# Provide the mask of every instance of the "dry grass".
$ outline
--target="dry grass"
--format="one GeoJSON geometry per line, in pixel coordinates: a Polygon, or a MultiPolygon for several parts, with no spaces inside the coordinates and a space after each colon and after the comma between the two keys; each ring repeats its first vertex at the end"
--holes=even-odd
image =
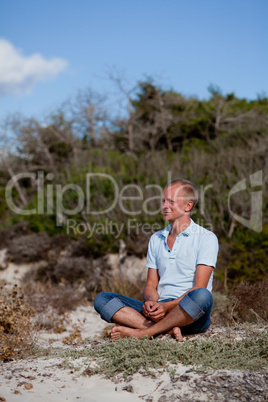
{"type": "Polygon", "coordinates": [[[254,284],[247,282],[242,282],[233,289],[228,296],[217,292],[213,293],[214,305],[212,316],[212,322],[219,325],[228,325],[236,323],[251,322],[264,323],[268,323],[268,295],[267,291],[268,285],[268,274],[261,281],[254,284]]]}
{"type": "Polygon", "coordinates": [[[82,338],[80,329],[78,325],[74,324],[73,327],[73,331],[69,334],[71,335],[67,336],[63,339],[63,343],[67,345],[72,345],[74,343],[80,343],[82,342],[82,338]]]}
{"type": "Polygon", "coordinates": [[[23,284],[22,289],[26,299],[30,306],[34,308],[36,312],[43,313],[47,311],[48,307],[52,307],[58,314],[62,314],[68,311],[73,310],[79,305],[86,303],[86,299],[84,293],[84,289],[77,286],[73,286],[63,281],[59,283],[59,285],[52,284],[48,282],[46,283],[37,282],[33,281],[28,282],[23,284]]]}
{"type": "Polygon", "coordinates": [[[22,291],[28,304],[33,307],[36,313],[34,318],[35,326],[39,329],[51,331],[55,333],[61,333],[66,331],[66,324],[68,321],[68,312],[76,309],[80,305],[84,305],[88,303],[88,301],[85,295],[85,290],[83,286],[76,285],[72,286],[63,280],[57,285],[50,282],[44,283],[27,279],[22,286],[22,291]]]}
{"type": "Polygon", "coordinates": [[[102,278],[101,283],[101,291],[105,292],[109,292],[118,293],[128,297],[134,298],[139,300],[143,300],[143,290],[145,286],[144,282],[140,280],[136,280],[135,282],[127,280],[123,275],[118,275],[111,277],[107,275],[102,278]]]}
{"type": "Polygon", "coordinates": [[[232,318],[237,322],[241,322],[246,321],[250,322],[263,321],[268,322],[268,275],[263,278],[263,280],[255,284],[247,282],[241,282],[231,293],[229,297],[230,302],[232,310],[231,311],[232,318]]]}
{"type": "Polygon", "coordinates": [[[0,344],[1,348],[0,355],[0,360],[8,360],[20,357],[26,352],[32,349],[34,340],[34,332],[33,334],[34,325],[31,320],[31,319],[34,314],[34,310],[25,301],[20,289],[15,285],[12,290],[8,290],[4,285],[1,288],[0,313],[0,344]]]}

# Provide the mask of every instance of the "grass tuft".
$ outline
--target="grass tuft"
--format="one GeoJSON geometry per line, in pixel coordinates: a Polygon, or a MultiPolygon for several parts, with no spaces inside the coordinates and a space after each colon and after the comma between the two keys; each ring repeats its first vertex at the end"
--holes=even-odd
{"type": "Polygon", "coordinates": [[[79,367],[81,367],[81,359],[83,358],[82,369],[84,375],[89,375],[100,374],[109,378],[118,375],[128,376],[138,372],[144,372],[153,375],[160,371],[170,371],[170,364],[176,365],[180,364],[193,366],[202,369],[228,369],[247,370],[259,372],[268,372],[267,360],[268,356],[267,333],[263,331],[254,333],[242,340],[231,340],[227,335],[216,336],[207,340],[198,339],[181,343],[176,342],[165,338],[150,340],[146,338],[139,340],[134,338],[122,339],[117,342],[109,341],[111,342],[100,343],[93,341],[90,348],[86,348],[74,350],[69,350],[60,353],[60,357],[64,358],[66,367],[73,367],[73,361],[79,359],[79,367]]]}

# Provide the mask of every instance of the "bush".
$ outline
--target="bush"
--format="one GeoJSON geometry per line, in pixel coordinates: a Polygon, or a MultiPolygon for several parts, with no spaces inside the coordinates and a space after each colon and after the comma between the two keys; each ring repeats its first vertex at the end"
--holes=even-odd
{"type": "Polygon", "coordinates": [[[141,340],[134,338],[127,338],[121,339],[117,342],[91,343],[91,347],[81,348],[75,350],[67,350],[61,353],[61,357],[65,359],[65,366],[75,368],[73,361],[77,359],[81,364],[81,358],[84,357],[83,364],[85,368],[84,375],[90,375],[99,374],[111,378],[121,374],[125,378],[138,372],[156,376],[157,372],[169,371],[172,375],[172,369],[170,365],[175,365],[175,373],[177,364],[189,365],[193,365],[197,368],[202,369],[207,369],[212,368],[218,370],[230,369],[237,370],[253,370],[257,372],[267,372],[267,335],[265,332],[261,333],[256,332],[241,341],[232,340],[226,335],[220,338],[214,337],[207,339],[197,339],[187,342],[182,342],[178,343],[165,338],[161,339],[154,339],[150,340],[145,337],[141,340]]]}
{"type": "Polygon", "coordinates": [[[74,310],[78,305],[82,304],[85,300],[85,296],[83,290],[77,287],[65,283],[61,283],[58,285],[54,285],[50,283],[43,283],[31,281],[26,281],[22,287],[23,292],[27,301],[32,308],[38,313],[45,313],[51,306],[58,314],[62,314],[67,311],[74,310]]]}
{"type": "Polygon", "coordinates": [[[1,225],[0,234],[0,240],[1,248],[9,247],[11,241],[15,238],[19,236],[22,236],[30,233],[30,231],[27,222],[23,221],[21,221],[16,224],[12,226],[10,224],[5,226],[6,225],[1,225]]]}
{"type": "Polygon", "coordinates": [[[58,262],[52,263],[48,266],[44,266],[40,267],[31,275],[33,280],[45,283],[58,284],[63,283],[74,287],[80,285],[84,286],[86,291],[87,297],[91,298],[94,291],[99,291],[102,277],[104,274],[107,267],[104,259],[94,260],[83,257],[78,257],[66,256],[64,259],[58,262]]]}
{"type": "Polygon", "coordinates": [[[237,323],[249,322],[254,323],[254,322],[267,324],[268,320],[268,296],[267,292],[268,282],[268,274],[262,280],[254,284],[247,282],[242,282],[238,285],[235,285],[228,296],[217,292],[213,294],[214,302],[214,307],[212,313],[212,320],[213,324],[226,325],[237,323]]]}
{"type": "Polygon", "coordinates": [[[33,339],[34,341],[33,332],[34,324],[30,321],[34,313],[33,309],[26,303],[20,289],[15,285],[11,291],[6,291],[3,285],[1,288],[0,317],[0,360],[8,360],[20,357],[26,352],[30,350],[33,346],[33,339]]]}
{"type": "Polygon", "coordinates": [[[229,287],[234,284],[240,283],[241,281],[255,283],[261,280],[268,271],[268,256],[266,251],[268,243],[268,225],[264,223],[262,232],[256,233],[249,229],[241,228],[237,228],[231,239],[220,238],[220,247],[219,256],[215,273],[215,277],[223,282],[224,272],[227,273],[227,283],[229,287]]]}
{"type": "Polygon", "coordinates": [[[245,321],[249,322],[260,321],[264,321],[268,322],[268,295],[267,291],[268,287],[268,274],[263,279],[263,280],[255,284],[247,282],[241,282],[238,286],[234,288],[229,297],[232,317],[236,321],[241,322],[245,321]]]}
{"type": "Polygon", "coordinates": [[[51,240],[45,232],[40,234],[29,234],[24,236],[20,236],[13,239],[10,243],[8,249],[11,257],[13,261],[17,263],[26,262],[32,262],[40,260],[46,257],[47,253],[51,246],[51,240]]]}

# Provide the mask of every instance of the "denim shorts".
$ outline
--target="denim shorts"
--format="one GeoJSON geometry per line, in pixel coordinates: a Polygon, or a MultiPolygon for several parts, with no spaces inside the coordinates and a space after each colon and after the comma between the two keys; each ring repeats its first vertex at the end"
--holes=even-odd
{"type": "MultiPolygon", "coordinates": [[[[199,288],[191,291],[183,297],[183,298],[179,303],[180,306],[195,322],[181,328],[182,334],[191,334],[204,332],[209,328],[211,320],[210,321],[210,316],[213,305],[213,300],[211,292],[204,288],[199,288]]],[[[111,324],[113,315],[119,310],[124,307],[130,307],[142,314],[143,306],[144,302],[115,293],[102,292],[97,295],[94,302],[94,309],[100,314],[103,319],[111,324]]],[[[175,299],[171,299],[161,300],[160,302],[164,303],[175,299]]]]}

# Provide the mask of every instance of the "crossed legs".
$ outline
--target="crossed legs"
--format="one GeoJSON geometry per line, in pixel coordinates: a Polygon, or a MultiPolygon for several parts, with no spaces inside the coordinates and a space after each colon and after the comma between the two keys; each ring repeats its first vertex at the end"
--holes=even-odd
{"type": "Polygon", "coordinates": [[[113,328],[111,335],[114,340],[118,340],[121,337],[128,337],[133,336],[140,339],[144,336],[152,337],[159,334],[168,333],[173,335],[178,341],[182,340],[181,330],[187,329],[187,333],[194,333],[203,332],[210,326],[210,313],[212,308],[213,302],[211,294],[207,289],[199,288],[190,292],[182,299],[178,305],[174,308],[160,321],[156,323],[143,316],[142,311],[143,302],[125,297],[118,294],[108,293],[102,293],[97,296],[94,303],[94,307],[107,322],[113,322],[120,325],[113,328]]]}
{"type": "Polygon", "coordinates": [[[177,340],[181,342],[182,338],[180,328],[181,327],[190,324],[195,321],[179,306],[177,306],[169,312],[163,319],[156,323],[148,320],[144,323],[144,317],[140,314],[136,312],[133,315],[133,319],[138,318],[132,322],[129,320],[127,320],[128,326],[124,320],[125,315],[128,315],[131,309],[127,307],[123,308],[116,313],[113,317],[113,321],[117,324],[122,324],[123,322],[124,326],[117,326],[112,329],[111,336],[114,340],[118,340],[120,338],[133,336],[140,339],[144,336],[148,336],[150,338],[156,335],[167,333],[174,335],[177,340]],[[139,319],[138,314],[143,318],[143,322],[142,319],[138,322],[139,319]]]}

